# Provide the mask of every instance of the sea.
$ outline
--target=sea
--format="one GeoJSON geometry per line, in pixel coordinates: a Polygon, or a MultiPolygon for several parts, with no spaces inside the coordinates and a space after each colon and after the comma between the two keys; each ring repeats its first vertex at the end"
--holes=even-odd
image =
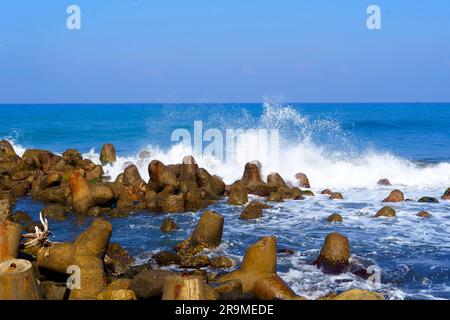
{"type": "MultiPolygon", "coordinates": [[[[238,219],[243,207],[226,205],[226,198],[208,208],[223,215],[225,220],[222,244],[218,248],[207,251],[208,255],[226,255],[232,258],[237,268],[247,248],[262,236],[276,236],[280,252],[278,256],[278,273],[296,293],[311,299],[354,288],[373,290],[383,293],[387,299],[450,299],[450,201],[440,199],[450,184],[450,104],[412,103],[397,104],[321,103],[313,104],[264,101],[260,103],[146,104],[72,104],[0,105],[0,139],[10,140],[19,156],[28,148],[44,149],[59,154],[73,147],[98,164],[100,150],[104,143],[113,143],[119,156],[116,164],[104,166],[105,174],[114,179],[128,164],[135,163],[145,181],[149,179],[148,163],[156,158],[166,164],[181,163],[183,156],[193,155],[200,166],[221,177],[228,184],[240,179],[246,162],[259,160],[263,177],[275,171],[295,187],[295,173],[302,172],[308,176],[314,196],[301,201],[288,201],[271,204],[274,208],[265,210],[262,218],[250,222],[238,219]],[[318,254],[325,238],[330,232],[338,232],[348,237],[351,245],[352,263],[370,270],[374,276],[367,281],[350,272],[338,275],[325,274],[312,263],[318,254]],[[398,215],[394,218],[372,218],[384,205],[383,200],[394,188],[401,189],[409,201],[392,204],[398,215]],[[343,193],[344,200],[333,201],[319,192],[327,188],[343,193]],[[330,223],[325,219],[335,212],[343,216],[343,223],[330,223]],[[438,197],[439,203],[417,203],[421,196],[438,197]],[[423,219],[415,216],[422,209],[432,214],[432,219],[423,219]],[[377,186],[377,180],[388,178],[392,186],[377,186]],[[236,154],[225,152],[234,144],[236,154]],[[227,132],[233,132],[235,139],[227,139],[227,132]]],[[[203,211],[172,214],[138,212],[124,218],[110,220],[113,226],[112,242],[118,242],[136,258],[136,263],[145,263],[156,252],[169,249],[190,234],[201,215],[203,211]],[[169,215],[181,228],[167,235],[160,232],[160,222],[169,215]]],[[[73,241],[77,235],[89,226],[90,220],[73,217],[61,222],[50,221],[53,241],[73,241]]],[[[24,197],[16,203],[14,210],[24,210],[37,220],[40,210],[46,205],[24,197]]]]}

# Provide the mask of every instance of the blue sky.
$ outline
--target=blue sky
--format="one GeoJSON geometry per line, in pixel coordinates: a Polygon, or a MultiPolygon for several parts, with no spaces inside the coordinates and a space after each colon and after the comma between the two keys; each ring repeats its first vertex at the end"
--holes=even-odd
{"type": "Polygon", "coordinates": [[[177,0],[164,1],[124,0],[43,0],[37,1],[15,0],[2,3],[0,7],[0,103],[159,102],[260,102],[265,99],[287,102],[411,102],[450,101],[450,2],[446,0],[347,0],[343,1],[319,0],[249,0],[245,1],[177,0]],[[367,7],[372,4],[380,5],[382,15],[382,30],[366,29],[367,7]],[[66,25],[66,9],[71,3],[81,7],[81,30],[67,30],[66,25]]]}

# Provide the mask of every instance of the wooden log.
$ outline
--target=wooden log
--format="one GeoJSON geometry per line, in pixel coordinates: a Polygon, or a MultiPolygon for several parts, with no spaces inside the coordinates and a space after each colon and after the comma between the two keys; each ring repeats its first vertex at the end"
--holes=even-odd
{"type": "Polygon", "coordinates": [[[19,259],[10,259],[0,264],[0,300],[39,300],[40,296],[37,279],[34,274],[32,265],[30,261],[19,259]]]}
{"type": "Polygon", "coordinates": [[[201,278],[197,276],[171,276],[165,278],[164,284],[162,300],[206,300],[206,296],[204,286],[201,278]]]}
{"type": "Polygon", "coordinates": [[[19,224],[6,220],[0,223],[0,262],[11,259],[17,258],[19,252],[22,235],[22,228],[19,224]]]}

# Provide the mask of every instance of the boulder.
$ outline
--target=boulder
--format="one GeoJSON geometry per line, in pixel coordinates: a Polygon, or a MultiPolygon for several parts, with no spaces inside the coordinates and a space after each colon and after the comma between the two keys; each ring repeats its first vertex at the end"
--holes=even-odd
{"type": "Polygon", "coordinates": [[[26,213],[27,212],[21,211],[16,211],[15,213],[14,211],[13,220],[14,222],[19,224],[24,225],[31,222],[32,220],[31,216],[26,213]]]}
{"type": "Polygon", "coordinates": [[[240,216],[240,219],[248,220],[249,219],[256,219],[262,217],[262,210],[267,208],[271,208],[272,207],[257,201],[251,201],[243,211],[240,216]]]}
{"type": "Polygon", "coordinates": [[[80,284],[79,288],[76,287],[70,291],[69,300],[96,300],[99,293],[103,292],[106,288],[106,276],[104,272],[104,268],[103,261],[97,257],[93,256],[80,255],[76,255],[74,259],[73,264],[80,268],[80,284]]]}
{"type": "Polygon", "coordinates": [[[11,160],[17,160],[18,158],[18,156],[15,151],[13,147],[9,141],[5,140],[1,140],[0,143],[0,160],[10,159],[11,160]]]}
{"type": "Polygon", "coordinates": [[[64,206],[59,204],[51,204],[53,205],[49,205],[42,209],[42,217],[55,220],[59,220],[59,221],[67,219],[67,215],[68,211],[67,207],[64,206]]]}
{"type": "Polygon", "coordinates": [[[210,262],[210,266],[217,269],[230,268],[233,266],[233,261],[229,258],[225,256],[219,256],[212,258],[210,262]]]}
{"type": "Polygon", "coordinates": [[[277,202],[281,202],[285,201],[283,199],[283,195],[281,193],[277,192],[272,192],[267,198],[268,201],[277,202]]]}
{"type": "Polygon", "coordinates": [[[97,300],[102,300],[117,301],[119,300],[124,301],[137,300],[135,293],[131,290],[127,290],[122,289],[118,290],[110,290],[104,291],[98,294],[97,296],[97,300]]]}
{"type": "Polygon", "coordinates": [[[383,202],[400,202],[404,201],[404,197],[403,193],[399,190],[396,189],[392,191],[387,198],[384,199],[383,202]]]}
{"type": "Polygon", "coordinates": [[[308,196],[312,197],[316,195],[310,190],[301,190],[301,194],[304,196],[308,196]]]}
{"type": "Polygon", "coordinates": [[[228,204],[233,205],[242,205],[247,203],[248,201],[248,193],[246,189],[243,184],[243,183],[239,182],[232,184],[228,197],[228,204]]]}
{"type": "Polygon", "coordinates": [[[21,181],[25,180],[32,175],[32,171],[26,170],[22,170],[15,173],[11,176],[11,181],[21,181]]]}
{"type": "Polygon", "coordinates": [[[266,237],[261,239],[253,245],[248,248],[244,256],[243,261],[239,269],[222,276],[217,279],[217,283],[223,283],[232,280],[239,280],[242,282],[243,292],[245,293],[253,291],[254,286],[257,281],[266,277],[271,274],[276,273],[276,237],[266,237]]]}
{"type": "Polygon", "coordinates": [[[99,258],[103,260],[107,249],[112,231],[112,225],[108,221],[101,219],[95,219],[89,227],[83,232],[78,236],[74,243],[75,247],[75,255],[86,256],[91,256],[99,258]]]}
{"type": "Polygon", "coordinates": [[[202,193],[201,189],[197,189],[199,190],[189,191],[184,195],[184,210],[187,211],[195,211],[206,208],[209,204],[209,202],[202,197],[202,193]]]}
{"type": "Polygon", "coordinates": [[[105,208],[102,208],[97,206],[95,207],[90,208],[86,214],[87,216],[92,217],[100,217],[104,216],[106,212],[105,208]]]}
{"type": "Polygon", "coordinates": [[[156,298],[161,297],[163,292],[164,282],[167,277],[174,276],[175,274],[174,272],[163,270],[144,270],[132,278],[130,285],[130,289],[134,291],[136,295],[139,299],[145,299],[156,298]]]}
{"type": "Polygon", "coordinates": [[[425,211],[419,211],[421,212],[417,213],[417,216],[421,218],[431,218],[432,216],[431,214],[425,211]]]}
{"type": "MultiPolygon", "coordinates": [[[[253,194],[258,196],[265,197],[269,196],[272,192],[276,192],[281,188],[280,186],[276,185],[268,184],[261,184],[257,186],[253,192],[253,194]]],[[[286,187],[281,187],[283,188],[285,188],[286,187]]]]}
{"type": "Polygon", "coordinates": [[[108,143],[103,145],[101,150],[100,159],[102,165],[111,164],[115,162],[117,160],[115,147],[111,144],[108,143]]]}
{"type": "Polygon", "coordinates": [[[171,186],[175,189],[177,189],[179,185],[179,181],[177,180],[177,176],[173,168],[165,165],[160,161],[154,160],[150,162],[148,169],[150,180],[156,186],[158,190],[163,190],[167,185],[171,186]]]}
{"type": "Polygon", "coordinates": [[[253,193],[257,186],[265,183],[262,181],[261,176],[260,170],[255,162],[250,162],[245,165],[245,166],[243,175],[241,179],[241,181],[245,188],[251,193],[253,193]]]}
{"type": "Polygon", "coordinates": [[[99,165],[95,165],[91,170],[87,171],[86,172],[86,179],[90,182],[100,181],[101,180],[104,173],[103,167],[99,165]]]}
{"type": "Polygon", "coordinates": [[[388,206],[385,206],[376,213],[375,217],[395,217],[396,215],[396,213],[394,209],[388,206]]]}
{"type": "Polygon", "coordinates": [[[76,166],[80,164],[82,162],[83,158],[81,154],[75,149],[67,149],[62,155],[63,160],[68,164],[72,166],[76,166]]]}
{"type": "Polygon", "coordinates": [[[66,283],[59,283],[51,281],[44,281],[39,283],[39,288],[41,295],[44,300],[52,300],[59,301],[66,300],[68,297],[69,291],[66,283]]]}
{"type": "Polygon", "coordinates": [[[49,188],[48,188],[42,191],[39,196],[38,198],[43,201],[53,203],[66,203],[68,194],[70,192],[68,188],[65,186],[57,186],[49,188]]]}
{"type": "Polygon", "coordinates": [[[331,299],[334,300],[384,300],[384,296],[378,293],[365,290],[354,289],[342,293],[331,299]]]}
{"type": "Polygon", "coordinates": [[[105,259],[106,263],[106,267],[110,270],[115,274],[120,274],[127,270],[134,263],[134,259],[120,244],[114,243],[110,243],[107,248],[106,253],[105,259]]]}
{"type": "Polygon", "coordinates": [[[236,279],[234,280],[229,280],[217,285],[214,287],[215,291],[221,295],[224,294],[228,294],[234,292],[242,293],[242,283],[240,280],[236,279]]]}
{"type": "Polygon", "coordinates": [[[206,211],[202,216],[198,222],[190,238],[192,243],[201,245],[207,248],[213,248],[217,247],[220,243],[222,239],[223,226],[224,220],[223,216],[215,212],[211,211],[206,211]]]}
{"type": "Polygon", "coordinates": [[[10,202],[6,199],[0,199],[0,222],[7,220],[12,220],[11,210],[10,206],[10,202]]]}
{"type": "Polygon", "coordinates": [[[391,184],[389,180],[387,179],[380,179],[377,183],[378,185],[385,186],[391,186],[391,184]]]}
{"type": "Polygon", "coordinates": [[[444,193],[442,197],[443,200],[450,200],[450,188],[448,188],[444,193]]]}
{"type": "Polygon", "coordinates": [[[270,173],[267,177],[267,183],[273,185],[275,185],[279,187],[283,187],[287,188],[288,186],[282,177],[277,173],[270,173]]]}
{"type": "Polygon", "coordinates": [[[196,175],[197,181],[200,188],[203,188],[212,191],[215,195],[220,196],[224,195],[225,189],[225,184],[221,178],[217,176],[209,174],[209,172],[205,169],[201,168],[197,171],[196,175]]]}
{"type": "Polygon", "coordinates": [[[319,255],[315,262],[316,265],[324,269],[324,271],[328,273],[337,274],[342,273],[345,268],[349,265],[349,260],[351,255],[350,248],[350,244],[348,238],[339,233],[334,232],[327,235],[324,242],[319,255]]]}
{"type": "Polygon", "coordinates": [[[124,170],[123,174],[123,178],[122,182],[124,185],[128,185],[133,187],[138,190],[144,190],[144,189],[146,185],[145,181],[141,178],[140,174],[136,166],[134,164],[129,166],[124,170]]]}
{"type": "Polygon", "coordinates": [[[425,203],[439,203],[439,200],[435,198],[431,197],[421,197],[418,201],[418,202],[425,203]]]}
{"type": "Polygon", "coordinates": [[[334,192],[330,195],[329,199],[334,200],[342,200],[344,199],[342,194],[338,192],[334,192]]]}
{"type": "Polygon", "coordinates": [[[177,230],[178,228],[177,224],[175,222],[172,218],[168,217],[163,220],[160,228],[161,232],[166,233],[177,230]]]}
{"type": "Polygon", "coordinates": [[[56,243],[51,246],[44,249],[46,250],[39,250],[36,258],[38,267],[65,274],[67,272],[67,268],[74,263],[75,251],[75,246],[71,243],[56,243]]]}
{"type": "Polygon", "coordinates": [[[165,279],[162,300],[206,300],[207,296],[205,291],[205,287],[201,278],[197,276],[180,276],[176,276],[166,277],[165,279]]]}
{"type": "Polygon", "coordinates": [[[175,253],[171,251],[161,251],[163,252],[159,252],[152,256],[152,258],[157,264],[161,266],[176,265],[180,263],[180,257],[175,253]]]}
{"type": "Polygon", "coordinates": [[[296,180],[297,178],[298,184],[299,186],[305,188],[309,188],[311,187],[310,184],[308,177],[303,173],[297,173],[295,176],[296,180]]]}
{"type": "Polygon", "coordinates": [[[107,286],[106,291],[113,290],[129,290],[131,285],[131,279],[124,278],[120,278],[112,282],[107,286]]]}
{"type": "Polygon", "coordinates": [[[184,194],[180,193],[182,194],[174,195],[170,195],[166,198],[159,201],[158,204],[161,208],[163,212],[172,213],[178,213],[185,212],[185,203],[184,194]]]}
{"type": "Polygon", "coordinates": [[[206,267],[210,265],[210,259],[205,255],[198,255],[194,256],[180,256],[180,264],[179,262],[180,267],[185,268],[197,268],[195,269],[206,267]]]}
{"type": "Polygon", "coordinates": [[[330,195],[330,197],[333,193],[334,192],[330,189],[325,189],[321,191],[321,194],[328,195],[330,195]]]}
{"type": "Polygon", "coordinates": [[[339,214],[336,213],[331,215],[327,218],[327,221],[332,222],[342,222],[343,220],[342,216],[339,214]]]}

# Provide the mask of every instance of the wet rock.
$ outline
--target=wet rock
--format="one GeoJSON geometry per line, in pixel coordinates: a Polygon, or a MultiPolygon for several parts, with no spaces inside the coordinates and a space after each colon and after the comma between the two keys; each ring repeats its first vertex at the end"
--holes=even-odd
{"type": "Polygon", "coordinates": [[[375,217],[395,217],[396,215],[396,213],[394,209],[388,206],[385,206],[376,213],[375,217]]]}
{"type": "Polygon", "coordinates": [[[450,200],[450,188],[448,188],[444,193],[442,197],[443,200],[450,200]]]}
{"type": "Polygon", "coordinates": [[[281,202],[285,201],[283,199],[283,195],[281,193],[277,192],[273,192],[268,196],[267,200],[269,201],[276,202],[281,202]]]}
{"type": "Polygon", "coordinates": [[[55,220],[59,220],[59,221],[67,219],[67,216],[68,210],[65,206],[58,204],[54,204],[47,206],[43,209],[42,210],[42,216],[46,218],[55,220]]]}
{"type": "Polygon", "coordinates": [[[215,212],[211,211],[206,211],[202,216],[196,226],[190,238],[190,240],[196,244],[200,244],[208,248],[215,248],[220,244],[222,237],[224,218],[219,214],[215,212]]]}
{"type": "Polygon", "coordinates": [[[282,177],[277,173],[270,173],[267,177],[267,183],[273,185],[275,185],[279,187],[283,187],[287,188],[288,186],[282,177]]]}
{"type": "Polygon", "coordinates": [[[332,222],[342,222],[343,220],[342,216],[339,214],[336,213],[331,215],[327,218],[327,221],[332,222]]]}
{"type": "Polygon", "coordinates": [[[152,256],[152,258],[158,265],[163,266],[174,265],[178,265],[180,262],[180,257],[175,253],[171,251],[162,251],[152,256]]]}
{"type": "Polygon", "coordinates": [[[354,289],[342,293],[337,296],[331,300],[384,300],[384,296],[378,293],[365,290],[354,289]]]}
{"type": "Polygon", "coordinates": [[[233,261],[229,258],[225,256],[218,256],[211,259],[210,264],[212,268],[220,269],[223,268],[231,268],[233,265],[233,261]]]}
{"type": "Polygon", "coordinates": [[[101,150],[100,159],[102,165],[111,164],[115,162],[117,160],[115,147],[111,144],[108,143],[103,145],[101,150]]]}
{"type": "Polygon", "coordinates": [[[136,166],[134,164],[129,166],[124,170],[123,175],[123,179],[122,183],[133,187],[138,190],[142,190],[145,188],[146,184],[144,180],[142,179],[136,166]]]}
{"type": "Polygon", "coordinates": [[[12,185],[12,191],[14,195],[15,198],[21,198],[28,194],[28,193],[31,188],[31,184],[30,182],[25,180],[26,181],[22,181],[14,182],[12,185]]]}
{"type": "Polygon", "coordinates": [[[378,185],[385,186],[391,186],[391,184],[389,180],[387,179],[380,179],[377,183],[378,185]]]}
{"type": "Polygon", "coordinates": [[[66,186],[57,186],[49,188],[48,188],[41,192],[39,196],[39,199],[46,202],[57,203],[66,203],[69,190],[66,186]]]}
{"type": "Polygon", "coordinates": [[[17,160],[18,158],[18,156],[15,151],[13,147],[9,141],[5,140],[1,140],[0,143],[0,160],[17,160]]]}
{"type": "Polygon", "coordinates": [[[175,222],[172,218],[168,217],[163,220],[160,228],[161,232],[166,233],[177,230],[178,228],[177,224],[175,222]]]}
{"type": "Polygon", "coordinates": [[[70,291],[69,298],[71,300],[96,300],[99,293],[103,292],[106,287],[106,276],[104,272],[104,268],[103,261],[97,257],[85,255],[75,255],[74,259],[73,264],[80,268],[80,284],[79,288],[75,288],[70,291]]]}
{"type": "Polygon", "coordinates": [[[236,182],[238,183],[235,183],[231,186],[230,191],[228,198],[228,204],[233,205],[242,205],[247,203],[248,201],[248,193],[244,186],[241,182],[236,182]]]}
{"type": "Polygon", "coordinates": [[[91,183],[100,182],[102,179],[103,174],[104,176],[104,171],[101,165],[96,165],[92,170],[86,171],[86,179],[91,183]]]}
{"type": "Polygon", "coordinates": [[[130,285],[131,290],[133,290],[139,299],[145,299],[156,298],[161,297],[163,292],[164,282],[167,277],[173,276],[177,275],[173,272],[164,270],[147,270],[140,273],[133,278],[130,285]]]}
{"type": "Polygon", "coordinates": [[[51,281],[44,281],[39,283],[39,289],[43,300],[54,300],[58,301],[67,300],[69,292],[68,288],[66,283],[59,283],[51,281]]]}
{"type": "Polygon", "coordinates": [[[342,194],[338,192],[334,192],[330,195],[329,199],[334,200],[343,200],[344,198],[342,194]]]}
{"type": "Polygon", "coordinates": [[[262,184],[257,186],[256,186],[255,190],[252,193],[258,196],[265,197],[269,196],[272,192],[277,192],[281,186],[269,184],[262,184]]]}
{"type": "Polygon", "coordinates": [[[151,182],[155,184],[159,191],[169,185],[176,189],[179,185],[176,174],[172,168],[163,164],[162,161],[154,160],[150,162],[148,169],[150,177],[151,182]]]}
{"type": "Polygon", "coordinates": [[[11,210],[9,201],[5,199],[1,199],[0,202],[0,222],[7,220],[12,220],[11,210]]]}
{"type": "Polygon", "coordinates": [[[419,211],[421,212],[417,213],[417,216],[421,218],[431,218],[432,216],[431,214],[425,211],[419,211]]]}
{"type": "Polygon", "coordinates": [[[28,170],[22,170],[15,173],[11,176],[11,181],[21,181],[25,180],[32,175],[32,172],[28,170]]]}
{"type": "Polygon", "coordinates": [[[271,274],[264,278],[260,279],[255,283],[253,291],[254,297],[259,300],[290,300],[298,297],[295,293],[279,276],[275,274],[271,274]]]}
{"type": "Polygon", "coordinates": [[[245,188],[251,193],[253,193],[253,192],[258,185],[264,184],[263,180],[262,182],[260,171],[257,164],[253,162],[250,162],[245,165],[243,176],[242,175],[241,181],[245,188]]]}
{"type": "Polygon", "coordinates": [[[131,209],[126,207],[117,207],[108,211],[108,215],[112,218],[124,218],[128,217],[131,211],[131,209]]]}
{"type": "Polygon", "coordinates": [[[277,193],[281,194],[282,198],[285,199],[302,199],[303,197],[303,191],[296,187],[288,188],[290,187],[279,187],[277,191],[277,193]]]}
{"type": "Polygon", "coordinates": [[[337,274],[342,273],[349,264],[349,260],[351,255],[350,250],[350,244],[348,238],[339,233],[331,233],[326,237],[323,245],[319,255],[315,262],[316,265],[324,269],[328,273],[337,274]]]}
{"type": "Polygon", "coordinates": [[[321,194],[332,195],[333,193],[334,192],[330,189],[325,189],[321,191],[321,194]]]}
{"type": "Polygon", "coordinates": [[[67,149],[62,155],[63,160],[68,164],[74,166],[76,166],[80,164],[83,159],[82,155],[75,149],[67,149]]]}
{"type": "Polygon", "coordinates": [[[176,195],[170,195],[166,198],[164,200],[160,200],[158,203],[161,207],[163,212],[172,213],[176,213],[185,212],[185,201],[184,196],[183,194],[180,194],[176,195]]]}
{"type": "Polygon", "coordinates": [[[121,278],[114,281],[107,286],[106,291],[113,290],[129,290],[131,285],[131,279],[123,278],[121,278]]]}
{"type": "Polygon", "coordinates": [[[28,223],[32,221],[32,219],[30,215],[23,211],[16,211],[13,216],[13,221],[16,223],[23,225],[28,223]]]}
{"type": "Polygon", "coordinates": [[[238,293],[242,293],[242,283],[240,280],[236,279],[232,280],[226,281],[218,285],[214,286],[214,288],[220,295],[234,292],[238,293]]]}
{"type": "Polygon", "coordinates": [[[392,191],[388,197],[383,200],[383,202],[400,202],[404,201],[404,197],[403,193],[399,190],[396,189],[392,191]]]}
{"type": "Polygon", "coordinates": [[[106,252],[107,262],[106,267],[110,270],[115,274],[119,274],[123,272],[129,268],[133,263],[134,259],[120,244],[114,243],[110,243],[107,248],[106,252]]]}
{"type": "Polygon", "coordinates": [[[210,260],[207,256],[203,255],[198,255],[196,256],[190,256],[192,257],[182,256],[180,258],[180,267],[185,268],[201,268],[206,267],[210,265],[210,260]]]}
{"type": "Polygon", "coordinates": [[[209,174],[207,170],[201,168],[197,171],[196,176],[197,180],[200,188],[204,188],[213,192],[215,195],[220,196],[224,194],[225,190],[225,184],[221,178],[217,176],[209,174]]]}
{"type": "Polygon", "coordinates": [[[276,237],[266,237],[261,239],[253,245],[248,248],[244,256],[243,261],[239,269],[230,273],[223,275],[217,279],[217,283],[223,283],[230,280],[240,280],[242,283],[243,293],[252,292],[255,284],[259,280],[264,278],[271,274],[276,273],[276,237]]]}
{"type": "Polygon", "coordinates": [[[310,188],[310,183],[308,177],[303,173],[297,173],[295,176],[296,180],[297,178],[298,184],[299,186],[305,188],[310,188]]]}
{"type": "Polygon", "coordinates": [[[195,211],[206,208],[209,204],[209,202],[202,198],[202,193],[200,189],[199,190],[189,191],[185,194],[184,199],[184,210],[187,211],[195,211]]]}
{"type": "Polygon", "coordinates": [[[262,217],[262,210],[265,209],[270,208],[272,207],[257,201],[251,201],[243,211],[240,216],[240,219],[245,219],[243,220],[252,219],[256,219],[262,217]]]}
{"type": "Polygon", "coordinates": [[[75,254],[83,256],[92,256],[100,258],[103,260],[105,254],[108,247],[109,241],[112,231],[112,225],[108,221],[101,219],[95,219],[89,227],[83,232],[78,236],[74,243],[75,247],[75,254]]]}
{"type": "Polygon", "coordinates": [[[35,169],[46,171],[61,158],[46,150],[32,149],[27,149],[22,156],[22,163],[25,170],[37,170],[35,169]]]}
{"type": "Polygon", "coordinates": [[[421,197],[418,201],[418,202],[425,203],[439,203],[439,200],[435,198],[431,197],[421,197]]]}
{"type": "Polygon", "coordinates": [[[316,195],[310,190],[301,190],[302,195],[304,196],[308,196],[312,197],[316,195]]]}
{"type": "Polygon", "coordinates": [[[106,212],[105,209],[97,206],[89,209],[87,213],[87,216],[92,217],[100,217],[104,216],[106,212]]]}

